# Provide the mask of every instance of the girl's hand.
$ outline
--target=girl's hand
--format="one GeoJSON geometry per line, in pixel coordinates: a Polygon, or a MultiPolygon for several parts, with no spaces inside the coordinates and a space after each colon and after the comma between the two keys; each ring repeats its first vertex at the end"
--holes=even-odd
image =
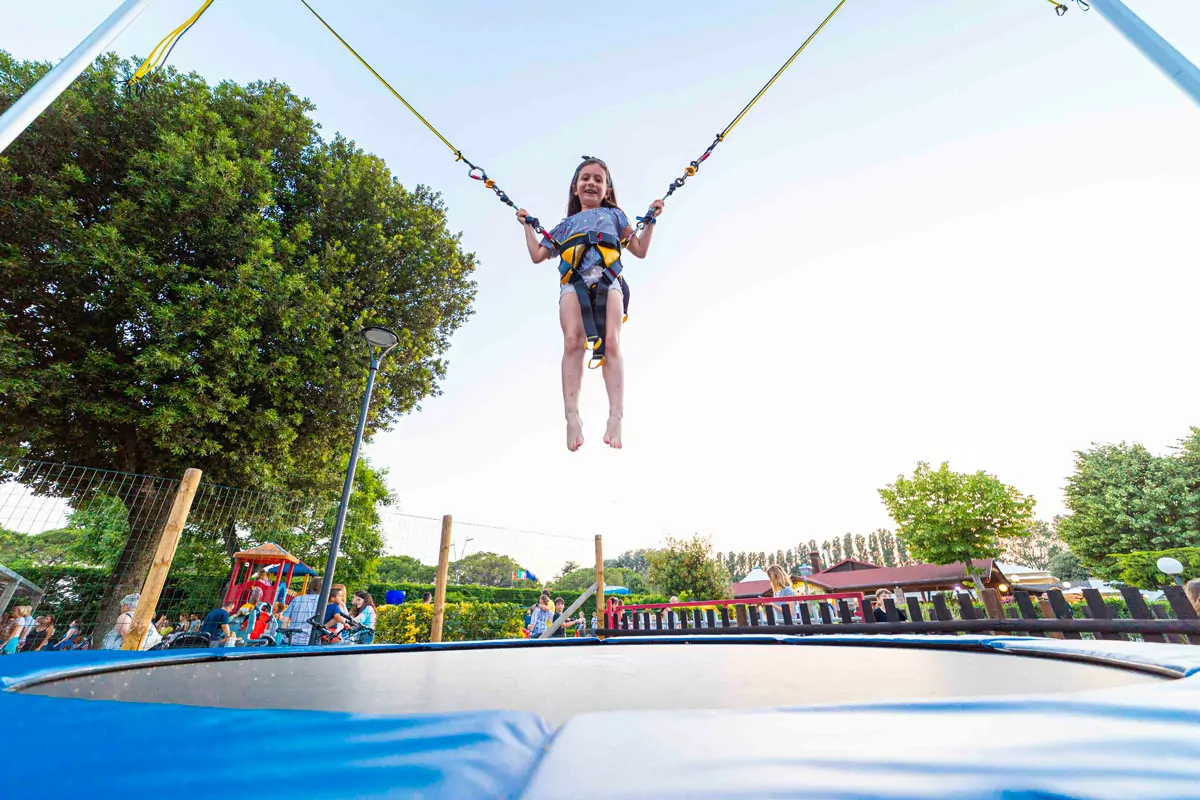
{"type": "Polygon", "coordinates": [[[650,208],[653,211],[653,215],[656,217],[660,216],[663,211],[665,206],[663,201],[661,199],[657,199],[651,203],[650,208]]]}
{"type": "Polygon", "coordinates": [[[528,216],[528,212],[522,208],[516,211],[516,217],[522,224],[526,224],[526,217],[528,216]]]}

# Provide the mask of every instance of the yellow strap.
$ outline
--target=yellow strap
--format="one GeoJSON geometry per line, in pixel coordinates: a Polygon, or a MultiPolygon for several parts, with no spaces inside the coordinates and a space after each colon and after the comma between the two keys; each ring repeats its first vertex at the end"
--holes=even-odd
{"type": "Polygon", "coordinates": [[[759,91],[747,105],[716,138],[721,141],[740,121],[773,84],[803,51],[840,9],[845,4],[846,0],[840,0],[837,5],[814,31],[800,46],[775,74],[759,91]]]}
{"type": "Polygon", "coordinates": [[[1067,10],[1067,6],[1064,5],[1056,0],[1048,0],[1051,4],[1055,6],[1056,11],[1060,9],[1065,12],[1067,10]]]}
{"type": "Polygon", "coordinates": [[[198,20],[215,0],[205,0],[202,6],[182,24],[161,40],[137,69],[128,81],[130,85],[135,84],[162,65],[175,42],[180,38],[187,29],[198,21],[198,20]]]}
{"type": "Polygon", "coordinates": [[[436,136],[455,154],[457,160],[462,160],[463,154],[433,126],[404,98],[342,37],[320,16],[306,0],[301,1],[329,32],[333,34],[360,63],[365,67],[436,136]]]}

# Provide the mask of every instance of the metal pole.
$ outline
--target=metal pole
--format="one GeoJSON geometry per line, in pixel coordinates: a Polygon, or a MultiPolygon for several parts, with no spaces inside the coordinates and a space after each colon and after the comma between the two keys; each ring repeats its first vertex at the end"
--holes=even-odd
{"type": "Polygon", "coordinates": [[[1137,16],[1120,0],[1090,0],[1091,7],[1097,11],[1195,102],[1200,105],[1200,70],[1153,29],[1137,16]]]}
{"type": "Polygon", "coordinates": [[[351,496],[360,446],[364,433],[370,399],[381,357],[372,347],[368,381],[361,408],[354,442],[342,494],[318,601],[317,615],[323,619],[329,600],[335,568],[350,497],[351,496]]]}
{"type": "Polygon", "coordinates": [[[40,115],[148,5],[151,0],[127,0],[56,66],[32,87],[0,117],[0,153],[40,115]]]}

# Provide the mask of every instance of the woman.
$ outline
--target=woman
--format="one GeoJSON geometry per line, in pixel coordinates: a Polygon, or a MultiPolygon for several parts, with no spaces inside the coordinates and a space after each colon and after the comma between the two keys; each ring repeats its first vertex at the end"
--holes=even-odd
{"type": "Polygon", "coordinates": [[[15,654],[18,650],[23,622],[23,615],[20,608],[14,608],[0,626],[0,654],[15,654]]]}
{"type": "Polygon", "coordinates": [[[168,636],[173,630],[169,617],[163,613],[155,623],[156,628],[163,637],[168,636]]]}
{"type": "Polygon", "coordinates": [[[539,602],[532,612],[527,631],[529,638],[536,638],[541,636],[545,631],[553,619],[553,612],[548,595],[543,595],[539,600],[539,602]]]}
{"type": "Polygon", "coordinates": [[[355,621],[366,629],[357,634],[356,641],[361,644],[369,644],[373,642],[375,631],[377,615],[375,604],[372,596],[369,592],[360,590],[353,594],[351,612],[355,621]]]}
{"type": "Polygon", "coordinates": [[[36,618],[35,626],[26,637],[24,643],[21,648],[21,652],[36,652],[41,650],[51,643],[55,628],[55,618],[52,614],[36,618]]]}
{"type": "MultiPolygon", "coordinates": [[[[777,564],[772,564],[767,569],[767,574],[771,584],[773,597],[790,597],[796,594],[789,577],[783,567],[777,564]]],[[[794,624],[799,624],[799,605],[794,603],[792,608],[791,617],[794,624]]],[[[784,603],[779,605],[781,613],[784,607],[784,603]]],[[[782,618],[778,624],[783,624],[782,618]]]]}
{"type": "Polygon", "coordinates": [[[1191,604],[1199,616],[1200,614],[1200,578],[1189,580],[1185,587],[1185,592],[1188,599],[1191,604]]]}
{"type": "MultiPolygon", "coordinates": [[[[115,626],[104,638],[101,649],[110,650],[123,649],[124,638],[129,632],[132,626],[134,612],[140,599],[140,594],[134,593],[123,598],[120,605],[121,611],[117,618],[115,626]]],[[[147,650],[157,644],[162,638],[153,624],[149,624],[138,649],[147,650]]]]}

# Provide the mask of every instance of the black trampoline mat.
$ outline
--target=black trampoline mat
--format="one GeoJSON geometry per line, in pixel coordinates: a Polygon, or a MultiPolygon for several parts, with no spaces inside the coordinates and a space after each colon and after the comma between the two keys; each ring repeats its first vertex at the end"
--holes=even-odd
{"type": "Polygon", "coordinates": [[[27,693],[64,698],[101,699],[236,708],[310,709],[375,714],[435,713],[478,710],[518,710],[535,712],[555,726],[582,712],[621,710],[746,709],[833,703],[1077,692],[1167,680],[1148,673],[1088,663],[988,653],[885,647],[659,643],[623,646],[506,647],[450,650],[352,653],[203,662],[130,669],[59,679],[22,690],[27,693]]]}

